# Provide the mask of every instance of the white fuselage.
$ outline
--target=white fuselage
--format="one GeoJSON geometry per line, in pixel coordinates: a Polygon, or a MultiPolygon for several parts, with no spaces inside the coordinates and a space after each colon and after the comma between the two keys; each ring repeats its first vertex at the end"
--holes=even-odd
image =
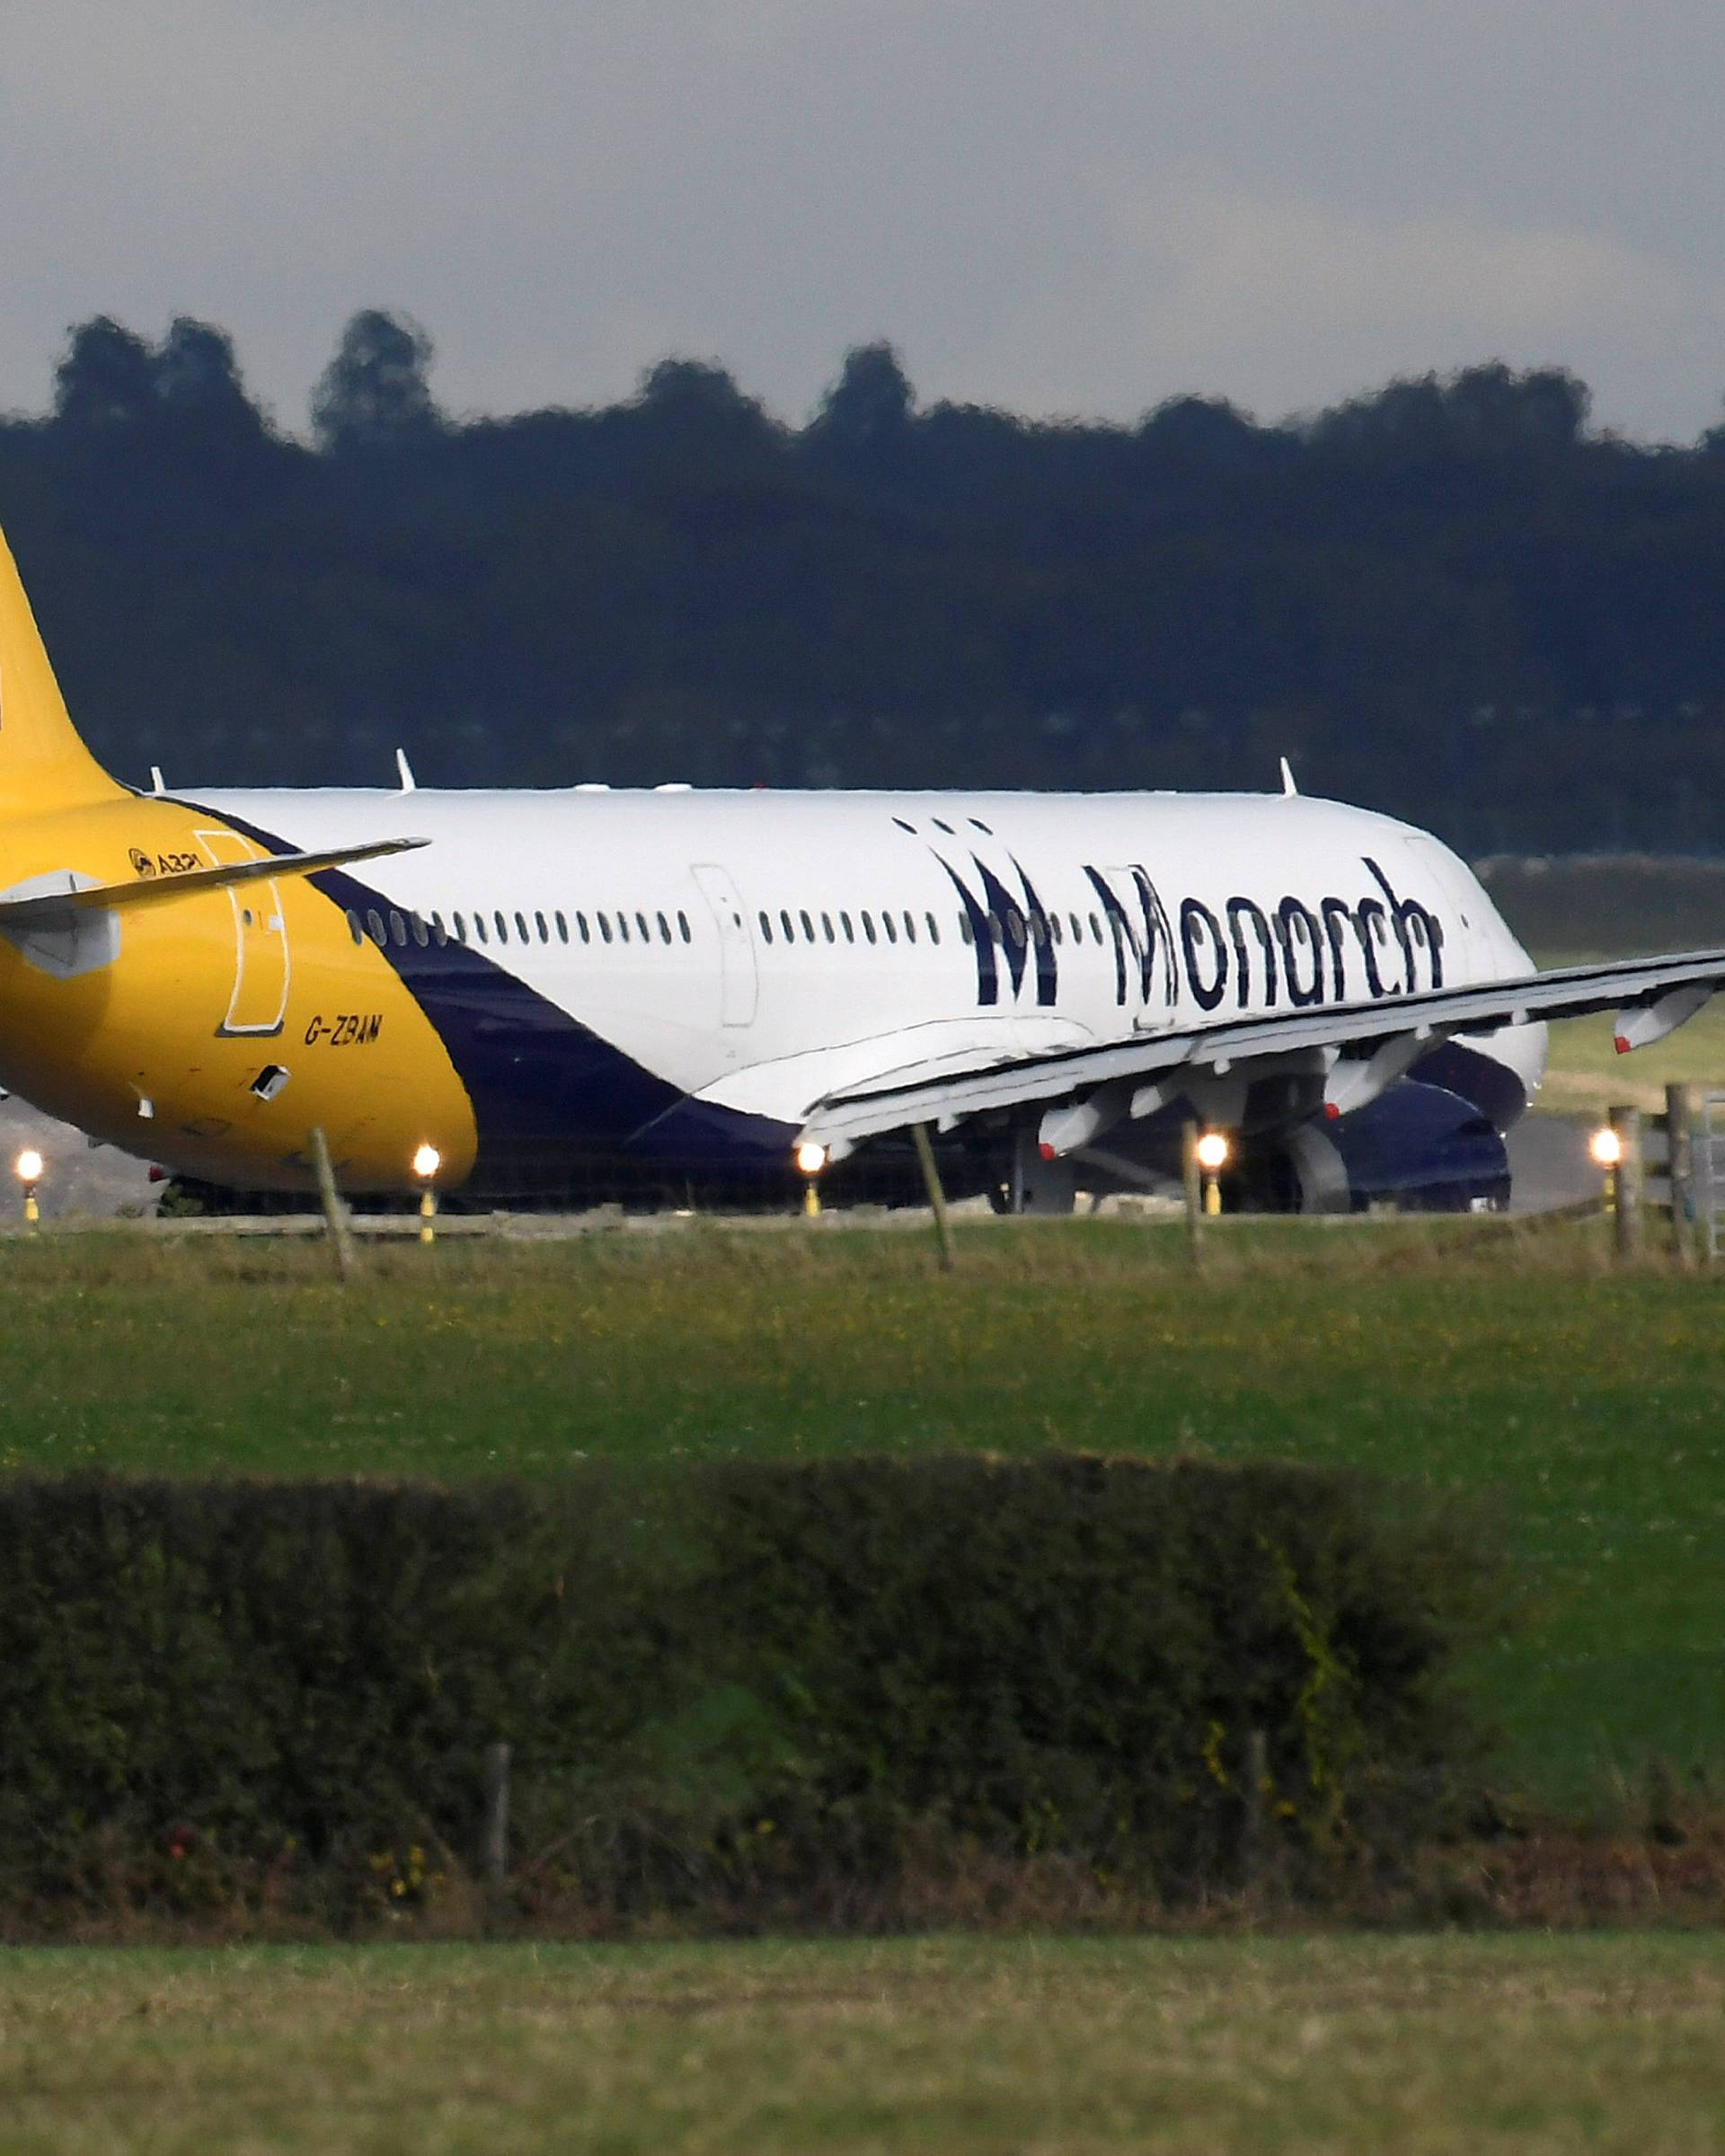
{"type": "MultiPolygon", "coordinates": [[[[1520,977],[1531,963],[1468,869],[1436,840],[1399,822],[1342,805],[1289,796],[808,793],[696,791],[449,792],[409,791],[182,794],[278,842],[313,850],[401,834],[430,842],[363,871],[375,907],[349,892],[351,912],[412,983],[437,958],[418,939],[446,936],[685,1099],[792,1129],[822,1096],[912,1064],[1046,1052],[1299,1002],[1353,1001],[1416,986],[1520,977]]],[[[1531,1092],[1543,1069],[1544,1028],[1507,1028],[1475,1045],[1531,1092]]]]}

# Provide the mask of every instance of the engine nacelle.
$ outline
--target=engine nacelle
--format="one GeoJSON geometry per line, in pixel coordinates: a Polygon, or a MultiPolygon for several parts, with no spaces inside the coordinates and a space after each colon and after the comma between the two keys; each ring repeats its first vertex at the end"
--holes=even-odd
{"type": "Polygon", "coordinates": [[[1454,1212],[1507,1206],[1511,1187],[1507,1150],[1500,1131],[1473,1103],[1441,1087],[1404,1079],[1339,1121],[1320,1115],[1279,1134],[1243,1141],[1237,1167],[1224,1191],[1240,1209],[1333,1214],[1364,1210],[1376,1202],[1389,1202],[1406,1211],[1454,1212]]]}

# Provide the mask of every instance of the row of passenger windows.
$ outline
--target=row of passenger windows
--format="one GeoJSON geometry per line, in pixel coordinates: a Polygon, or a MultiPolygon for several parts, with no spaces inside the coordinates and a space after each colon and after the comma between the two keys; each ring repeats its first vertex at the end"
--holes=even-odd
{"type": "MultiPolygon", "coordinates": [[[[495,911],[471,915],[471,941],[479,945],[519,943],[563,944],[692,943],[693,932],[686,913],[603,911],[573,913],[573,934],[564,912],[495,911]]],[[[916,943],[920,935],[935,946],[941,942],[940,924],[932,910],[919,916],[910,909],[880,911],[860,910],[854,922],[849,911],[833,913],[780,908],[776,917],[764,909],[757,915],[762,941],[847,943],[863,942],[916,943]]],[[[379,946],[469,944],[470,916],[454,910],[447,925],[439,911],[429,915],[372,908],[362,916],[351,908],[345,915],[353,942],[361,944],[367,935],[379,946]]],[[[1057,912],[1026,914],[1013,907],[1004,917],[994,912],[986,916],[988,932],[996,941],[1060,945],[1067,940],[1062,915],[1057,912]]],[[[1086,917],[1092,941],[1100,946],[1105,938],[1101,916],[1066,915],[1073,944],[1083,942],[1086,917]]],[[[967,946],[976,940],[969,912],[958,915],[959,936],[967,946]]]]}
{"type": "MultiPolygon", "coordinates": [[[[789,909],[781,908],[777,916],[779,940],[788,942],[797,941],[800,925],[801,941],[813,943],[819,939],[831,945],[841,940],[853,945],[858,941],[858,922],[863,941],[874,945],[882,934],[889,944],[898,942],[901,920],[904,941],[915,944],[918,940],[917,916],[908,908],[898,915],[883,908],[877,925],[875,915],[865,909],[860,912],[854,923],[849,911],[838,912],[836,932],[833,914],[824,911],[818,914],[818,932],[809,911],[801,909],[794,916],[789,909]]],[[[762,940],[769,946],[776,941],[774,916],[764,909],[757,915],[762,940]]],[[[934,915],[931,911],[923,915],[928,942],[940,943],[940,930],[934,915]]]]}
{"type": "MultiPolygon", "coordinates": [[[[569,917],[561,910],[553,913],[493,910],[490,915],[475,910],[471,916],[471,941],[479,945],[519,943],[692,943],[693,931],[686,912],[595,912],[591,919],[580,910],[573,915],[573,936],[569,917]]],[[[470,943],[470,916],[454,910],[447,923],[438,911],[426,917],[390,909],[385,916],[374,907],[363,915],[349,908],[345,917],[354,943],[362,943],[367,934],[376,944],[406,948],[410,941],[420,947],[470,943]]]]}
{"type": "MultiPolygon", "coordinates": [[[[920,935],[935,946],[941,942],[941,928],[933,912],[924,912],[920,917],[911,909],[881,910],[878,917],[867,908],[860,911],[854,923],[848,910],[834,914],[780,908],[776,915],[765,909],[756,915],[762,941],[771,946],[775,941],[855,944],[859,923],[862,941],[871,945],[880,941],[917,943],[920,935]]],[[[1039,945],[1065,943],[1067,932],[1058,913],[1024,913],[1013,907],[1004,917],[992,912],[986,916],[988,932],[995,941],[1021,946],[1028,940],[1039,945]]],[[[974,926],[969,912],[958,915],[959,934],[965,944],[974,943],[974,926]]],[[[1083,941],[1085,925],[1077,913],[1066,915],[1074,944],[1083,941]]],[[[1087,917],[1092,941],[1100,945],[1104,939],[1101,917],[1093,914],[1087,917]]]]}

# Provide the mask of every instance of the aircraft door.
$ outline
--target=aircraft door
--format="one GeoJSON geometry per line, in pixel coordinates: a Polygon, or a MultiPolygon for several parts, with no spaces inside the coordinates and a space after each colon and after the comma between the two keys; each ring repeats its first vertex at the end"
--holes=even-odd
{"type": "Polygon", "coordinates": [[[758,997],[758,978],[755,949],[743,902],[729,872],[721,865],[694,864],[691,871],[713,917],[719,938],[721,959],[721,1023],[727,1028],[748,1027],[755,1021],[758,997]]]}
{"type": "MultiPolygon", "coordinates": [[[[233,910],[236,941],[234,984],[226,1015],[217,1029],[221,1036],[270,1037],[281,1031],[288,997],[290,968],[284,915],[279,883],[269,879],[230,888],[225,894],[233,910]]],[[[202,830],[196,836],[215,866],[266,858],[261,850],[238,833],[223,830],[202,830]]]]}
{"type": "Polygon", "coordinates": [[[1110,866],[1102,872],[1107,893],[1103,930],[1114,957],[1117,997],[1131,1016],[1135,1031],[1161,1031],[1172,1022],[1178,997],[1180,976],[1174,941],[1175,932],[1155,886],[1142,863],[1110,866]]]}

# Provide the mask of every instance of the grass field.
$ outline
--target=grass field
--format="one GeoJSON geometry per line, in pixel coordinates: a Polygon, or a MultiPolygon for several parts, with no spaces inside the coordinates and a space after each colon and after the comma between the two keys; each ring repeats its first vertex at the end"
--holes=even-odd
{"type": "MultiPolygon", "coordinates": [[[[1690,1082],[1725,1087],[1725,998],[1720,998],[1661,1042],[1621,1056],[1615,1050],[1611,1013],[1560,1022],[1550,1028],[1550,1058],[1545,1082],[1535,1102],[1544,1112],[1597,1113],[1617,1103],[1655,1112],[1664,1109],[1664,1088],[1668,1083],[1690,1082]]],[[[1542,966],[1581,962],[1570,956],[1541,957],[1542,966]]]]}
{"type": "Polygon", "coordinates": [[[0,2132],[9,2156],[106,2156],[110,2150],[414,2152],[553,2149],[628,2155],[923,2151],[1085,2156],[1087,2152],[1458,2152],[1697,2156],[1725,2143],[1725,1939],[1676,1935],[1564,1939],[957,1940],[615,1948],[405,1948],[114,1953],[14,1952],[0,1957],[0,2132]]]}
{"type": "Polygon", "coordinates": [[[0,1352],[0,1467],[232,1474],[553,1475],[587,1458],[660,1473],[697,1454],[980,1447],[1010,1454],[1045,1446],[1351,1462],[1468,1504],[1510,1551],[1528,1597],[1530,1629],[1488,1652],[1473,1679],[1502,1731],[1508,1781],[1565,1803],[1601,1793],[1657,1756],[1718,1776],[1725,1761],[1725,1633],[1720,1592],[1725,1515],[1721,1284],[1660,1272],[1606,1273],[1597,1224],[1506,1233],[1499,1224],[1238,1224],[1216,1238],[1206,1277],[1192,1278],[1177,1231],[1081,1222],[981,1228],[962,1236],[960,1272],[939,1276],[924,1233],[833,1229],[602,1237],[553,1247],[452,1245],[373,1251],[358,1286],[337,1289],[316,1247],[81,1237],[0,1247],[8,1321],[0,1352]]]}

